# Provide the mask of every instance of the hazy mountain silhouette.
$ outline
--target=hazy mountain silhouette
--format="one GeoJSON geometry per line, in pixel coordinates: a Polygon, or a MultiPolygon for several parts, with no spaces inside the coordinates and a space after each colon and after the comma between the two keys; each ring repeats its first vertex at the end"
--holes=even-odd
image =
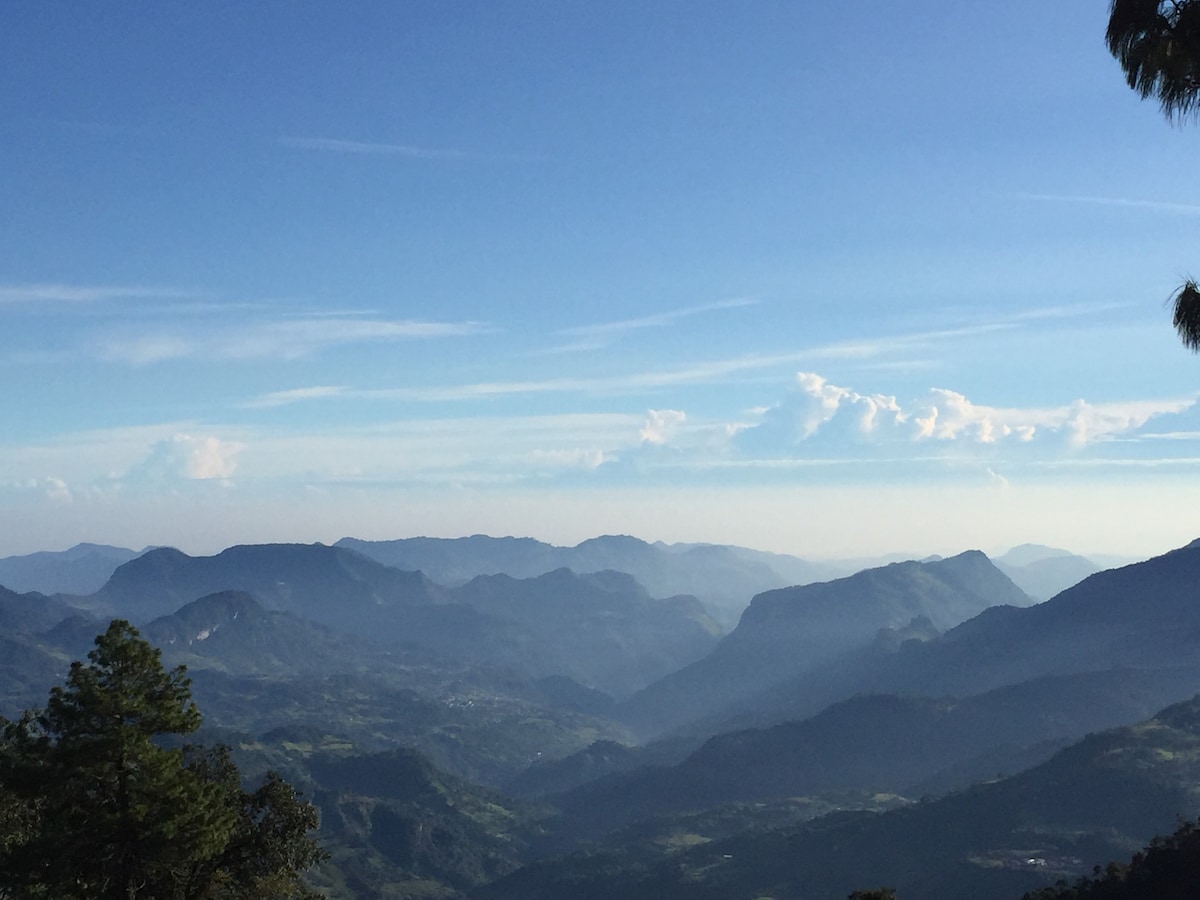
{"type": "Polygon", "coordinates": [[[192,557],[170,548],[153,550],[119,567],[101,590],[77,602],[95,615],[119,615],[140,623],[170,614],[196,599],[228,591],[247,592],[266,611],[291,613],[311,622],[387,644],[420,647],[477,664],[504,666],[534,677],[561,675],[611,694],[626,694],[704,655],[715,643],[718,629],[695,598],[676,597],[656,601],[630,576],[605,571],[582,576],[563,569],[525,581],[504,576],[481,577],[455,589],[441,588],[419,572],[400,571],[344,547],[276,544],[236,546],[210,557],[192,557]]]}
{"type": "Polygon", "coordinates": [[[943,692],[968,694],[1045,675],[1109,669],[1115,667],[1165,668],[1200,666],[1200,544],[1194,544],[1141,563],[1097,573],[1046,602],[1026,608],[1002,607],[991,609],[923,645],[909,647],[887,659],[867,681],[919,693],[943,692]]]}
{"type": "Polygon", "coordinates": [[[1015,547],[1002,556],[996,558],[992,561],[1029,596],[1039,601],[1047,599],[1076,584],[1092,574],[1101,571],[1103,567],[1089,559],[1066,551],[1034,544],[1026,544],[1015,547]]]}
{"type": "Polygon", "coordinates": [[[753,595],[767,589],[827,578],[829,567],[795,558],[720,545],[681,545],[651,544],[630,536],[610,535],[589,539],[573,547],[559,547],[529,538],[474,536],[455,539],[417,538],[388,541],[365,541],[345,537],[335,545],[353,549],[383,563],[403,569],[420,569],[440,584],[461,584],[479,575],[505,574],[517,578],[532,578],[563,567],[582,574],[611,570],[632,574],[652,596],[693,595],[701,599],[724,627],[732,626],[753,595]]]}
{"type": "Polygon", "coordinates": [[[1064,549],[1033,543],[1024,543],[1013,547],[1002,555],[992,557],[994,563],[1002,567],[1006,566],[1019,568],[1047,560],[1075,556],[1072,552],[1064,549]]]}
{"type": "Polygon", "coordinates": [[[18,593],[0,585],[0,634],[9,635],[37,633],[48,629],[77,610],[60,598],[49,597],[37,592],[18,593]]]}
{"type": "Polygon", "coordinates": [[[623,706],[628,721],[648,733],[658,733],[673,726],[711,714],[804,672],[818,667],[855,648],[869,645],[881,629],[902,628],[919,619],[938,630],[951,627],[997,604],[1027,604],[1031,601],[979,551],[970,551],[952,558],[928,563],[906,562],[868,570],[834,581],[767,592],[755,597],[734,632],[725,637],[710,655],[646,688],[623,706]]]}
{"type": "Polygon", "coordinates": [[[490,616],[522,625],[543,647],[535,652],[545,663],[557,657],[558,663],[546,670],[572,672],[577,679],[617,695],[625,695],[705,655],[716,643],[721,630],[695,597],[678,597],[656,600],[630,575],[610,570],[580,575],[566,569],[559,569],[531,579],[515,579],[506,575],[481,576],[450,592],[456,602],[465,603],[490,616]]]}
{"type": "Polygon", "coordinates": [[[646,768],[584,785],[560,799],[571,832],[594,836],[637,819],[699,810],[718,805],[847,792],[921,794],[960,788],[1000,772],[1016,772],[1045,760],[1057,749],[1091,732],[1142,720],[1176,698],[1175,678],[1156,670],[1112,670],[1040,679],[962,699],[862,695],[837,703],[807,720],[717,735],[675,766],[646,768]]]}
{"type": "Polygon", "coordinates": [[[0,584],[19,592],[38,592],[49,595],[61,593],[79,595],[90,594],[100,589],[119,565],[138,556],[140,552],[112,546],[82,543],[64,551],[44,551],[0,559],[0,584]]]}
{"type": "Polygon", "coordinates": [[[193,557],[171,548],[157,548],[119,567],[102,589],[86,599],[86,606],[99,612],[121,614],[137,623],[174,612],[185,604],[206,595],[231,590],[250,592],[266,609],[290,612],[319,623],[352,631],[369,630],[381,610],[432,604],[440,600],[440,589],[418,572],[401,572],[347,550],[323,545],[268,544],[233,546],[212,557],[193,557]]]}
{"type": "Polygon", "coordinates": [[[1121,669],[1154,669],[1172,688],[1171,700],[1180,700],[1200,690],[1195,674],[1200,656],[1200,547],[1196,544],[1141,563],[1097,573],[1048,601],[1025,608],[1006,606],[991,608],[933,640],[907,642],[894,649],[877,644],[843,654],[821,666],[797,674],[709,715],[702,727],[709,734],[751,724],[759,725],[811,716],[828,705],[860,693],[900,693],[925,696],[965,696],[1046,676],[1121,669]]]}

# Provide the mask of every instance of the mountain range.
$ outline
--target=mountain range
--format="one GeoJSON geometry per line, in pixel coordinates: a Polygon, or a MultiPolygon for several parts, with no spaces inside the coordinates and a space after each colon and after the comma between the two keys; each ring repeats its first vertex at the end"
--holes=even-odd
{"type": "Polygon", "coordinates": [[[255,545],[232,547],[212,557],[192,557],[167,547],[150,551],[118,567],[99,592],[68,600],[91,615],[118,615],[142,624],[202,597],[226,591],[246,592],[267,610],[289,613],[314,623],[390,645],[425,649],[448,657],[509,668],[536,677],[561,675],[613,695],[624,695],[706,654],[721,632],[695,597],[652,598],[633,578],[623,573],[601,572],[579,575],[563,568],[532,579],[515,579],[505,575],[480,576],[459,587],[443,588],[419,572],[397,570],[344,547],[316,545],[255,545]]]}
{"type": "Polygon", "coordinates": [[[38,703],[112,616],[131,618],[171,665],[185,664],[208,724],[203,739],[230,742],[246,771],[279,769],[320,802],[335,863],[313,876],[332,896],[536,897],[844,897],[853,889],[893,882],[904,897],[1009,896],[1126,853],[1195,802],[1199,737],[1200,644],[1200,542],[1142,563],[1095,573],[1039,604],[1011,578],[1052,563],[1081,572],[1084,563],[1052,548],[1023,547],[994,563],[980,553],[895,563],[812,584],[772,585],[744,597],[736,626],[723,638],[711,597],[803,563],[728,546],[651,544],[610,536],[569,548],[582,572],[560,566],[563,548],[512,539],[380,543],[407,566],[422,554],[436,574],[387,564],[346,540],[337,545],[253,545],[198,558],[165,547],[133,554],[91,592],[47,594],[0,589],[0,711],[38,703]],[[525,558],[526,572],[480,572],[490,562],[525,558]],[[1139,727],[1087,735],[1136,722],[1181,700],[1139,727]],[[691,581],[667,576],[682,564],[691,581]]]}
{"type": "MultiPolygon", "coordinates": [[[[642,767],[626,774],[597,777],[553,800],[564,813],[563,833],[592,838],[640,819],[685,813],[724,804],[766,802],[779,798],[860,792],[917,797],[960,789],[1000,773],[1014,773],[1041,762],[1061,748],[1091,732],[1146,718],[1178,697],[1177,679],[1156,670],[1110,670],[1083,674],[1042,678],[959,699],[876,694],[855,696],[833,704],[809,719],[787,722],[768,728],[722,733],[710,739],[676,765],[642,767]]],[[[1200,686],[1200,667],[1189,675],[1200,686]]]]}
{"type": "Polygon", "coordinates": [[[981,900],[1016,900],[1023,892],[1077,876],[1110,859],[1127,857],[1156,833],[1171,832],[1179,816],[1194,812],[1200,799],[1200,701],[1200,697],[1167,708],[1146,722],[1091,735],[1021,774],[985,782],[940,799],[906,804],[891,812],[843,812],[785,826],[745,830],[715,841],[693,833],[691,841],[663,842],[664,833],[689,820],[663,821],[615,835],[605,846],[529,865],[472,894],[480,900],[548,900],[567,896],[579,900],[619,896],[628,900],[723,900],[730,897],[812,898],[816,900],[842,900],[854,890],[890,884],[903,899],[948,900],[969,896],[981,900]]]}
{"type": "Polygon", "coordinates": [[[506,574],[515,578],[532,578],[564,567],[582,575],[609,570],[630,574],[654,596],[696,595],[724,627],[732,627],[752,595],[771,588],[820,580],[840,573],[835,565],[809,562],[795,557],[721,545],[700,544],[674,545],[647,542],[625,535],[609,535],[590,539],[572,547],[559,547],[528,538],[476,536],[453,539],[417,538],[389,541],[366,541],[345,537],[335,545],[350,548],[389,566],[422,571],[438,583],[449,585],[464,583],[477,576],[506,574]]]}
{"type": "MultiPolygon", "coordinates": [[[[875,558],[810,561],[795,556],[726,545],[649,543],[629,536],[613,535],[592,538],[573,547],[560,547],[529,538],[474,536],[461,538],[412,538],[389,541],[367,541],[348,537],[336,542],[386,565],[408,571],[421,571],[440,586],[460,586],[478,575],[505,574],[523,580],[565,567],[582,574],[608,569],[632,574],[654,596],[697,595],[725,630],[732,628],[752,595],[774,588],[825,581],[906,559],[901,555],[875,558]]],[[[15,591],[83,595],[98,592],[119,565],[147,552],[96,544],[80,544],[65,551],[35,553],[0,559],[0,583],[15,591]]],[[[994,559],[997,565],[1034,599],[1045,599],[1101,568],[1095,561],[1054,548],[1026,543],[994,559]]]]}
{"type": "Polygon", "coordinates": [[[709,655],[644,689],[627,702],[622,711],[625,720],[648,736],[713,714],[872,643],[883,630],[900,629],[920,623],[937,632],[960,623],[992,607],[1026,606],[1033,602],[979,551],[970,551],[951,558],[937,561],[896,563],[828,582],[770,591],[755,596],[737,626],[709,655]]]}

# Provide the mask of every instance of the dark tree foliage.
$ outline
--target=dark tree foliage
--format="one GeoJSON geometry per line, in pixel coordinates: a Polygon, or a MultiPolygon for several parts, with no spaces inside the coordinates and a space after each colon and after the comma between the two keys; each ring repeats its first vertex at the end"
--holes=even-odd
{"type": "Polygon", "coordinates": [[[1082,877],[1073,885],[1062,884],[1025,895],[1024,900],[1193,900],[1200,895],[1200,823],[1184,821],[1172,835],[1155,837],[1144,850],[1136,854],[1128,865],[1110,863],[1105,869],[1095,868],[1092,878],[1082,877]]]}
{"type": "Polygon", "coordinates": [[[856,890],[848,896],[848,900],[897,900],[895,890],[889,887],[881,887],[869,890],[856,890]]]}
{"type": "Polygon", "coordinates": [[[1180,119],[1200,112],[1200,4],[1192,0],[1112,0],[1106,36],[1107,46],[1124,70],[1128,84],[1144,98],[1156,98],[1168,119],[1180,119]]]}
{"type": "Polygon", "coordinates": [[[127,621],[115,620],[98,639],[87,664],[74,662],[64,686],[53,688],[45,710],[27,712],[16,722],[4,722],[0,748],[0,897],[189,900],[193,898],[280,898],[309,896],[298,875],[323,855],[306,833],[316,825],[315,809],[299,801],[290,787],[272,775],[256,792],[243,792],[237,771],[224,748],[203,752],[162,746],[162,737],[193,733],[201,722],[183,668],[164,671],[158,650],[150,646],[127,621]]]}
{"type": "MultiPolygon", "coordinates": [[[[1167,119],[1178,121],[1200,113],[1200,0],[1112,0],[1106,38],[1107,47],[1123,68],[1128,84],[1144,98],[1156,98],[1167,119]]],[[[1200,286],[1189,278],[1172,296],[1173,324],[1185,346],[1200,353],[1200,286]]]]}
{"type": "Polygon", "coordinates": [[[215,857],[194,863],[191,881],[208,887],[200,896],[208,898],[303,898],[319,896],[304,888],[299,875],[325,858],[326,854],[306,835],[318,826],[317,810],[310,804],[300,801],[295,790],[275,773],[269,773],[258,788],[249,792],[242,790],[240,775],[225,746],[193,754],[187,767],[205,781],[220,786],[227,807],[234,812],[234,824],[231,836],[215,857]]]}
{"type": "Polygon", "coordinates": [[[1200,352],[1200,288],[1194,280],[1188,279],[1174,294],[1171,301],[1173,306],[1173,324],[1185,346],[1194,352],[1200,352]]]}

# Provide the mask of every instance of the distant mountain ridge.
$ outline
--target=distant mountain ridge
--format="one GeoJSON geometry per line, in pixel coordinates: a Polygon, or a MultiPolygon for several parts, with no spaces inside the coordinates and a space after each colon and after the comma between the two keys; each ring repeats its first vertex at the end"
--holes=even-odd
{"type": "Polygon", "coordinates": [[[898,693],[925,696],[968,696],[1042,677],[1121,669],[1153,669],[1167,677],[1175,673],[1173,699],[1184,699],[1200,690],[1194,675],[1200,656],[1200,547],[1189,546],[1140,563],[1097,573],[1048,601],[1027,607],[1001,606],[990,608],[930,641],[906,643],[891,651],[868,647],[783,680],[714,715],[708,733],[729,729],[731,720],[771,722],[808,717],[830,704],[860,693],[898,693]]]}
{"type": "Polygon", "coordinates": [[[476,664],[502,665],[535,677],[563,675],[613,695],[625,695],[707,653],[721,632],[694,597],[653,598],[629,575],[608,571],[579,575],[563,568],[529,580],[485,575],[457,588],[441,588],[420,572],[396,570],[345,547],[279,544],[234,546],[212,557],[193,557],[170,548],[153,550],[119,567],[100,591],[74,601],[93,615],[120,615],[140,624],[169,615],[198,599],[231,591],[249,593],[265,610],[288,613],[317,624],[384,643],[419,647],[476,664]]]}
{"type": "Polygon", "coordinates": [[[1032,601],[979,551],[970,551],[951,558],[924,563],[912,562],[896,563],[833,581],[766,592],[755,597],[735,630],[724,638],[709,656],[641,691],[623,707],[630,723],[653,734],[711,713],[828,662],[851,649],[868,646],[881,630],[902,628],[916,621],[926,621],[934,628],[942,631],[996,605],[1029,605],[1032,601]]]}
{"type": "Polygon", "coordinates": [[[85,595],[100,589],[118,565],[135,558],[142,552],[117,547],[87,543],[80,543],[65,551],[43,551],[0,559],[0,585],[21,593],[36,592],[48,595],[57,594],[85,595]]]}
{"type": "Polygon", "coordinates": [[[1067,551],[1035,544],[1024,544],[1013,548],[1003,555],[995,558],[993,562],[1030,596],[1039,601],[1048,599],[1105,568],[1090,559],[1067,551]]]}
{"type": "Polygon", "coordinates": [[[559,547],[530,538],[475,536],[451,539],[421,537],[388,541],[366,541],[343,537],[334,546],[350,548],[387,565],[422,571],[436,582],[448,585],[462,584],[477,576],[504,574],[517,578],[532,578],[564,567],[582,575],[611,569],[633,575],[654,597],[687,594],[700,598],[725,628],[732,626],[752,596],[765,590],[830,577],[838,568],[782,555],[711,544],[679,545],[653,544],[625,535],[608,535],[589,539],[573,547],[559,547]]]}
{"type": "Polygon", "coordinates": [[[59,598],[48,597],[36,592],[16,592],[0,585],[0,635],[30,634],[46,630],[76,611],[71,606],[59,598]]]}
{"type": "Polygon", "coordinates": [[[722,631],[695,597],[681,596],[655,600],[630,574],[608,570],[579,575],[566,568],[531,578],[518,580],[507,575],[480,576],[450,592],[454,600],[506,621],[519,622],[542,643],[537,653],[543,661],[559,658],[558,671],[576,671],[585,683],[605,686],[610,693],[625,695],[702,656],[714,647],[722,631]]]}
{"type": "Polygon", "coordinates": [[[102,613],[117,612],[139,623],[172,613],[185,604],[204,596],[228,590],[240,590],[251,594],[266,608],[295,613],[316,622],[353,631],[370,631],[379,625],[372,620],[380,609],[434,604],[439,598],[439,588],[418,572],[405,572],[379,564],[356,553],[324,545],[266,544],[233,546],[211,557],[193,557],[173,548],[158,548],[118,567],[104,587],[86,599],[84,606],[102,613]]]}
{"type": "MultiPolygon", "coordinates": [[[[571,547],[559,547],[530,538],[475,536],[459,538],[414,538],[386,541],[367,541],[346,537],[334,546],[345,546],[400,570],[420,570],[441,586],[458,586],[481,574],[506,574],[523,579],[565,567],[582,574],[609,569],[631,573],[656,596],[684,593],[700,596],[725,629],[731,629],[752,596],[769,589],[830,580],[906,558],[901,553],[878,559],[808,560],[791,555],[711,543],[651,543],[623,535],[600,536],[571,547]]],[[[0,559],[0,584],[18,592],[87,595],[99,590],[119,565],[147,552],[83,542],[65,551],[45,551],[0,559]]],[[[1035,599],[1045,599],[1101,567],[1067,551],[1035,545],[1020,545],[995,562],[1035,599]]]]}
{"type": "Polygon", "coordinates": [[[1190,545],[1147,561],[1094,574],[1048,601],[1026,608],[993,608],[906,654],[897,654],[879,675],[905,689],[924,692],[932,687],[957,693],[970,693],[1049,674],[1100,670],[1117,666],[1155,667],[1200,665],[1200,545],[1190,545]]]}

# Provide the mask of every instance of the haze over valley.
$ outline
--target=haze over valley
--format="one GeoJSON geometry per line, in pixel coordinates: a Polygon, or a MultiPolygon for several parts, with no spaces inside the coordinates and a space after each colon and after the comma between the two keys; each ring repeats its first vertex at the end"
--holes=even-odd
{"type": "MultiPolygon", "coordinates": [[[[937,896],[904,874],[912,869],[998,898],[1078,873],[1167,828],[1200,785],[1189,768],[1135,770],[1154,784],[1161,805],[1131,799],[1130,785],[1070,764],[1100,797],[1121,789],[1104,818],[1073,807],[1022,807],[1022,790],[1065,765],[1063,754],[1090,754],[1088,734],[1127,742],[1122,731],[1200,693],[1195,595],[1200,583],[1200,544],[1112,570],[1057,548],[1021,545],[993,560],[980,552],[879,564],[837,577],[835,566],[723,545],[668,545],[604,535],[572,547],[478,535],[466,538],[234,546],[207,558],[164,547],[135,551],[98,544],[0,559],[0,610],[0,713],[11,718],[41,700],[113,616],[129,619],[172,665],[185,664],[205,720],[201,739],[229,744],[246,774],[277,769],[320,810],[319,838],[333,855],[308,877],[327,896],[597,896],[619,884],[621,896],[664,896],[683,891],[790,885],[778,896],[846,896],[872,871],[908,896],[937,896]],[[979,818],[978,838],[943,845],[936,863],[911,842],[858,848],[867,858],[841,869],[777,871],[761,856],[777,839],[806,844],[838,829],[888,829],[919,809],[895,827],[939,830],[967,815],[979,818]],[[988,863],[1030,854],[1056,860],[1046,871],[988,863]],[[1066,580],[1049,600],[1036,599],[1053,573],[1066,580]],[[710,861],[757,859],[753,872],[710,861]]],[[[1200,719],[1181,718],[1171,741],[1200,741],[1200,719]]]]}

